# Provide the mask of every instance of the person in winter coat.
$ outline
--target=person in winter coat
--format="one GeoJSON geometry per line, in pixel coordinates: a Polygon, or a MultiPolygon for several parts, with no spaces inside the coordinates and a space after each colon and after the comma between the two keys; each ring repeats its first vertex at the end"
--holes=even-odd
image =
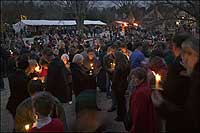
{"type": "Polygon", "coordinates": [[[116,61],[116,65],[113,76],[112,84],[112,88],[113,92],[116,97],[117,109],[117,118],[114,119],[117,121],[122,121],[124,120],[124,116],[126,111],[126,104],[125,93],[128,86],[128,83],[127,78],[129,74],[130,68],[128,61],[125,56],[120,52],[116,52],[115,56],[116,61]]]}
{"type": "Polygon", "coordinates": [[[8,102],[6,108],[9,110],[13,117],[14,119],[15,115],[17,106],[25,99],[29,97],[29,95],[27,89],[27,85],[30,79],[29,78],[27,74],[28,73],[27,69],[28,71],[29,64],[27,56],[23,55],[22,55],[18,58],[17,63],[17,71],[12,74],[8,76],[10,92],[10,96],[8,100],[8,102]]]}
{"type": "Polygon", "coordinates": [[[58,98],[62,103],[65,103],[69,102],[70,98],[70,94],[69,81],[68,76],[67,76],[69,72],[66,68],[63,62],[60,58],[56,58],[53,54],[52,50],[49,48],[47,48],[43,50],[43,57],[49,62],[47,74],[46,81],[46,91],[48,91],[54,96],[58,98]]]}
{"type": "Polygon", "coordinates": [[[200,73],[200,60],[199,53],[200,55],[199,47],[200,49],[199,43],[199,39],[193,38],[195,37],[190,37],[182,43],[182,57],[183,63],[187,70],[187,72],[190,76],[192,83],[191,83],[189,88],[189,92],[186,103],[185,107],[185,111],[184,115],[186,120],[185,124],[183,128],[184,128],[188,129],[184,131],[191,132],[200,132],[200,114],[199,116],[200,108],[200,95],[199,97],[200,91],[200,81],[199,77],[200,73]]]}
{"type": "MultiPolygon", "coordinates": [[[[16,131],[19,132],[26,132],[25,127],[25,125],[30,124],[28,125],[32,126],[34,122],[35,124],[36,118],[34,114],[32,105],[33,99],[40,93],[44,93],[42,92],[44,89],[41,80],[31,80],[28,84],[28,91],[31,97],[28,98],[21,102],[17,108],[16,113],[15,119],[15,123],[16,131]]],[[[53,97],[53,102],[54,106],[53,109],[53,113],[50,115],[54,118],[59,118],[64,124],[64,128],[66,132],[68,128],[67,126],[65,113],[64,110],[64,109],[61,104],[59,100],[57,98],[53,97]]]]}
{"type": "Polygon", "coordinates": [[[76,112],[78,112],[83,109],[86,108],[95,108],[96,110],[96,80],[95,76],[91,75],[89,75],[89,73],[85,67],[84,69],[83,62],[83,56],[80,54],[76,54],[73,59],[72,64],[71,62],[70,68],[72,72],[72,81],[73,89],[76,99],[76,112]]]}
{"type": "MultiPolygon", "coordinates": [[[[168,72],[164,82],[163,81],[162,88],[165,90],[160,93],[161,95],[162,93],[162,98],[165,99],[165,102],[162,102],[160,105],[156,106],[157,113],[164,119],[166,120],[166,131],[169,132],[184,132],[183,126],[185,122],[183,119],[184,119],[184,111],[183,109],[185,105],[187,96],[188,94],[190,82],[190,78],[189,76],[185,74],[186,70],[182,64],[181,53],[181,46],[184,41],[191,36],[187,33],[178,33],[174,36],[173,41],[173,43],[172,48],[175,59],[172,64],[170,64],[168,68],[168,72]]],[[[154,93],[159,93],[157,92],[153,92],[152,95],[154,95],[154,93]]]]}
{"type": "Polygon", "coordinates": [[[155,109],[153,104],[151,100],[151,90],[148,82],[147,81],[147,73],[145,69],[141,68],[134,68],[131,73],[131,77],[133,78],[134,84],[136,87],[133,91],[131,95],[130,101],[129,105],[131,118],[132,124],[130,131],[132,133],[155,133],[157,132],[156,125],[156,118],[155,109]]]}

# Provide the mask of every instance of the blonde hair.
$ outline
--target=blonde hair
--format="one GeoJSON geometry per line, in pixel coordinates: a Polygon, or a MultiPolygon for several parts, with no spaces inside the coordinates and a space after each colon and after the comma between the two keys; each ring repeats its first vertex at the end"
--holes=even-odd
{"type": "Polygon", "coordinates": [[[65,44],[63,40],[60,40],[58,44],[59,44],[58,49],[65,48],[65,44]]]}

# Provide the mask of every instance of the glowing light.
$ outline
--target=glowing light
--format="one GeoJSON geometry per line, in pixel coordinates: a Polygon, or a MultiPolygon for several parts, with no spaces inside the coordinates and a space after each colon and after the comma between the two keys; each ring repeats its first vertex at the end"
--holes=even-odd
{"type": "Polygon", "coordinates": [[[181,23],[178,21],[176,21],[176,25],[179,25],[181,23]]]}
{"type": "Polygon", "coordinates": [[[38,64],[36,68],[35,66],[35,71],[37,72],[41,72],[40,66],[38,64]]]}
{"type": "Polygon", "coordinates": [[[33,80],[38,80],[38,77],[33,77],[32,81],[33,80]]]}
{"type": "Polygon", "coordinates": [[[157,89],[161,88],[159,87],[159,83],[161,80],[161,75],[157,74],[153,71],[152,70],[153,75],[154,75],[156,80],[155,87],[157,89]]]}
{"type": "Polygon", "coordinates": [[[25,126],[25,130],[28,131],[30,129],[30,125],[28,124],[26,125],[25,126]]]}
{"type": "Polygon", "coordinates": [[[134,26],[138,27],[139,25],[137,23],[133,23],[134,26]]]}

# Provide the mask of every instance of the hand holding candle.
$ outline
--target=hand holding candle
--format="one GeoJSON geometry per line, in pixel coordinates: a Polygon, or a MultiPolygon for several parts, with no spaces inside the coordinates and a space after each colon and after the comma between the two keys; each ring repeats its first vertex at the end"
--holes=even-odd
{"type": "Polygon", "coordinates": [[[41,69],[39,65],[38,64],[36,68],[35,66],[35,71],[40,73],[41,71],[41,69]]]}
{"type": "Polygon", "coordinates": [[[110,63],[112,71],[113,70],[115,69],[115,65],[117,64],[114,63],[110,63]]]}
{"type": "Polygon", "coordinates": [[[159,84],[161,80],[161,75],[157,74],[153,71],[152,72],[155,77],[156,82],[155,83],[155,89],[160,90],[162,90],[159,85],[159,84]]]}
{"type": "Polygon", "coordinates": [[[94,64],[92,62],[90,65],[91,70],[95,69],[94,68],[94,64]]]}

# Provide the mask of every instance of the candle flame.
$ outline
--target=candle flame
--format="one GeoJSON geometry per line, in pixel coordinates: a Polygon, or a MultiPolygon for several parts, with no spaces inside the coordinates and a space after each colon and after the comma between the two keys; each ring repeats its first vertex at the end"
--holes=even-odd
{"type": "Polygon", "coordinates": [[[133,23],[133,25],[137,27],[138,26],[140,26],[136,23],[133,23]]]}
{"type": "Polygon", "coordinates": [[[157,74],[153,71],[152,72],[156,79],[156,81],[161,81],[161,75],[157,74]]]}
{"type": "Polygon", "coordinates": [[[26,132],[27,131],[28,131],[30,127],[30,125],[29,124],[25,125],[26,132]]]}
{"type": "Polygon", "coordinates": [[[33,77],[33,80],[38,80],[38,77],[33,77]]]}
{"type": "Polygon", "coordinates": [[[38,64],[36,68],[35,66],[35,71],[38,72],[42,71],[41,70],[39,65],[38,64]]]}

